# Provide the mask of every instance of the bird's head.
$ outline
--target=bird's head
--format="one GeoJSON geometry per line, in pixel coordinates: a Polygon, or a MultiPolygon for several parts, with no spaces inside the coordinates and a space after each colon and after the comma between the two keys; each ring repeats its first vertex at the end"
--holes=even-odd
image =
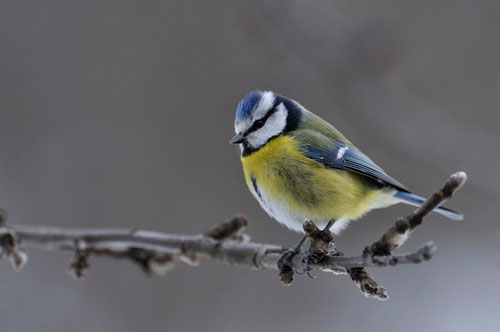
{"type": "Polygon", "coordinates": [[[235,129],[236,135],[231,139],[230,143],[235,144],[242,144],[242,148],[243,152],[251,152],[259,149],[272,139],[282,134],[297,128],[303,116],[305,109],[296,102],[285,97],[277,95],[270,91],[253,91],[240,101],[236,110],[235,123],[235,129]]]}

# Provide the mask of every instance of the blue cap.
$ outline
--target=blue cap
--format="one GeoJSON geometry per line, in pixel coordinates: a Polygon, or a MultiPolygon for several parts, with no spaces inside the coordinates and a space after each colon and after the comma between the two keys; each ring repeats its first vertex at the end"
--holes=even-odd
{"type": "Polygon", "coordinates": [[[237,122],[246,118],[250,117],[251,114],[257,104],[258,104],[262,97],[263,93],[262,91],[251,91],[246,97],[242,99],[238,105],[236,112],[236,116],[235,121],[237,122]]]}

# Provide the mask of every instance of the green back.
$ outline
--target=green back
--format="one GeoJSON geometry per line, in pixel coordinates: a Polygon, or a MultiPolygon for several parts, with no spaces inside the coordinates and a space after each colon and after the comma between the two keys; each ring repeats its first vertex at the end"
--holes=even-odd
{"type": "Polygon", "coordinates": [[[307,112],[299,129],[316,131],[316,132],[320,133],[328,138],[344,143],[348,145],[352,146],[352,143],[339,131],[329,123],[318,116],[310,112],[307,112]]]}
{"type": "Polygon", "coordinates": [[[308,145],[326,149],[331,148],[335,145],[335,141],[354,147],[352,144],[343,134],[330,124],[316,115],[310,112],[306,112],[303,120],[299,128],[289,133],[288,134],[304,145],[308,145]]]}

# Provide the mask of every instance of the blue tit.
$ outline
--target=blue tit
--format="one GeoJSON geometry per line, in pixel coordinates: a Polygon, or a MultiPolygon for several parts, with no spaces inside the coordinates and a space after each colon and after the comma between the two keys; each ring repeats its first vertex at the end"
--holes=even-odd
{"type": "MultiPolygon", "coordinates": [[[[242,100],[237,107],[235,119],[235,135],[230,142],[241,146],[241,159],[247,185],[264,210],[273,218],[294,231],[303,232],[302,225],[305,220],[313,221],[320,229],[330,224],[332,233],[337,234],[347,227],[349,221],[360,218],[372,209],[387,207],[397,203],[404,203],[417,206],[424,202],[423,198],[413,194],[402,184],[390,176],[355,146],[340,132],[327,122],[307,110],[297,102],[269,91],[253,91],[242,100]]],[[[441,206],[434,211],[451,219],[458,220],[463,219],[463,215],[445,207],[441,206]]]]}

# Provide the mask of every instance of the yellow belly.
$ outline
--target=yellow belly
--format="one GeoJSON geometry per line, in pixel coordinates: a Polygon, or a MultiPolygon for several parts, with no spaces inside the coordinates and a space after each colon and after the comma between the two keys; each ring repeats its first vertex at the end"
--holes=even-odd
{"type": "Polygon", "coordinates": [[[288,136],[281,136],[272,140],[258,151],[241,158],[247,184],[250,190],[262,206],[269,214],[280,222],[295,230],[300,230],[303,220],[311,220],[321,225],[325,224],[330,220],[347,219],[351,220],[360,218],[364,214],[374,208],[390,205],[396,203],[386,191],[381,190],[368,180],[352,172],[326,167],[306,157],[301,153],[295,140],[288,136]]]}

